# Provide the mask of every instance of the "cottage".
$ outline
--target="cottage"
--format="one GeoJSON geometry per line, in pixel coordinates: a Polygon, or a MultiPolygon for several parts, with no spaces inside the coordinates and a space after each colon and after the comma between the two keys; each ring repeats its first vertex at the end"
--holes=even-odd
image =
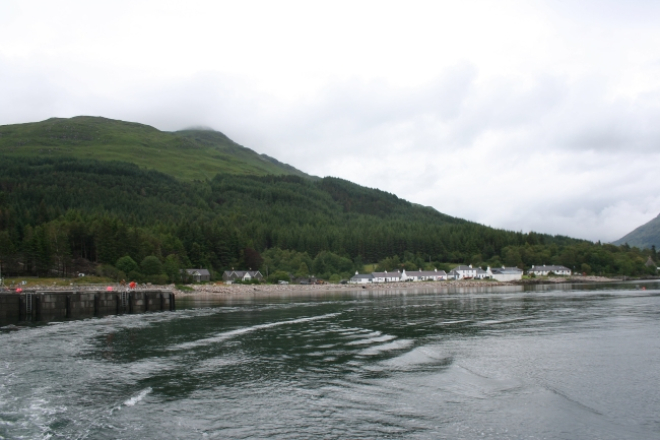
{"type": "Polygon", "coordinates": [[[657,265],[656,264],[651,257],[652,256],[649,256],[645,264],[648,267],[652,267],[657,269],[657,265]]]}
{"type": "Polygon", "coordinates": [[[210,281],[211,274],[210,274],[209,270],[205,269],[185,269],[185,273],[191,278],[193,282],[205,282],[210,281]]]}
{"type": "Polygon", "coordinates": [[[455,280],[467,279],[471,279],[475,278],[477,274],[477,270],[470,265],[468,266],[461,265],[456,267],[450,271],[448,277],[455,280]]]}
{"type": "Polygon", "coordinates": [[[486,271],[492,278],[498,281],[504,282],[509,281],[520,280],[522,279],[523,271],[516,267],[506,267],[502,266],[501,268],[497,268],[491,269],[489,266],[486,271]]]}
{"type": "Polygon", "coordinates": [[[355,275],[349,280],[349,283],[354,284],[363,284],[372,283],[373,281],[373,274],[360,274],[356,271],[355,275]]]}
{"type": "Polygon", "coordinates": [[[395,272],[389,272],[386,271],[382,272],[373,272],[372,274],[374,283],[398,282],[401,281],[401,274],[399,271],[395,272]]]}
{"type": "Polygon", "coordinates": [[[483,279],[489,278],[493,275],[491,274],[479,267],[478,268],[477,266],[476,271],[474,278],[482,280],[483,279]]]}
{"type": "Polygon", "coordinates": [[[532,265],[532,268],[528,272],[529,275],[542,276],[546,276],[551,272],[557,275],[570,276],[572,272],[571,270],[563,266],[555,265],[550,265],[536,266],[532,265]]]}
{"type": "Polygon", "coordinates": [[[238,271],[233,270],[229,271],[225,271],[223,274],[223,281],[229,284],[235,281],[253,281],[251,280],[263,281],[263,275],[258,271],[238,271]]]}
{"type": "Polygon", "coordinates": [[[417,271],[413,271],[407,272],[404,270],[401,275],[401,281],[411,281],[415,282],[420,281],[436,281],[447,280],[447,273],[442,270],[438,271],[436,268],[432,271],[424,271],[420,269],[417,271]]]}

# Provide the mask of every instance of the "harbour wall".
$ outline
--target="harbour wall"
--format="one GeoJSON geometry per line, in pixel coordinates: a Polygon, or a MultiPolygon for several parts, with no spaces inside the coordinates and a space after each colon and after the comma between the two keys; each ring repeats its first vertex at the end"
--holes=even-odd
{"type": "Polygon", "coordinates": [[[127,313],[141,313],[155,311],[175,310],[175,294],[166,290],[143,290],[109,291],[28,291],[20,293],[0,293],[0,322],[27,321],[48,321],[75,318],[82,318],[127,313]]]}

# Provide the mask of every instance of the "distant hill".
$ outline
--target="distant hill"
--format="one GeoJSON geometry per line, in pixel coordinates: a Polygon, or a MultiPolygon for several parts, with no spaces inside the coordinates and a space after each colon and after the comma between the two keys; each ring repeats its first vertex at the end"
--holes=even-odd
{"type": "Polygon", "coordinates": [[[643,248],[651,248],[651,246],[656,246],[656,248],[660,248],[660,214],[658,216],[644,225],[640,226],[617,241],[613,242],[613,244],[618,245],[629,244],[627,245],[643,248]]]}
{"type": "Polygon", "coordinates": [[[51,158],[69,157],[79,159],[107,160],[129,162],[148,169],[153,169],[183,180],[209,180],[219,173],[242,175],[295,175],[307,178],[312,177],[290,166],[237,144],[222,133],[208,129],[190,129],[174,132],[164,132],[147,125],[98,117],[80,116],[67,119],[53,118],[40,122],[0,126],[0,154],[10,157],[28,157],[51,158]]]}

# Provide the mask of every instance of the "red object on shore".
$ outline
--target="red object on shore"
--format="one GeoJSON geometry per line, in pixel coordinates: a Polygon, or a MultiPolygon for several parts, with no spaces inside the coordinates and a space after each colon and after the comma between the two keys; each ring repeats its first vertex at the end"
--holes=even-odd
{"type": "Polygon", "coordinates": [[[16,293],[20,293],[24,290],[22,288],[16,288],[16,293]]]}
{"type": "Polygon", "coordinates": [[[113,287],[112,286],[108,286],[106,289],[106,291],[112,291],[113,289],[113,287]]]}

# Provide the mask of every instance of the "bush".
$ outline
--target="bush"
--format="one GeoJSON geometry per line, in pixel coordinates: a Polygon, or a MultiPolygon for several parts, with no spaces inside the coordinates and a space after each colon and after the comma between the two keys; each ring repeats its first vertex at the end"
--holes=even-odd
{"type": "Polygon", "coordinates": [[[280,281],[285,281],[289,282],[290,281],[290,277],[288,273],[284,271],[276,271],[269,275],[268,280],[269,283],[276,284],[280,281]]]}
{"type": "Polygon", "coordinates": [[[130,273],[138,270],[138,266],[136,262],[129,256],[125,256],[118,259],[115,265],[116,268],[121,271],[130,276],[130,273]]]}
{"type": "Polygon", "coordinates": [[[163,273],[163,267],[161,263],[158,258],[152,255],[144,258],[141,263],[140,268],[141,266],[141,272],[146,275],[151,276],[155,275],[159,275],[163,273]]]}

